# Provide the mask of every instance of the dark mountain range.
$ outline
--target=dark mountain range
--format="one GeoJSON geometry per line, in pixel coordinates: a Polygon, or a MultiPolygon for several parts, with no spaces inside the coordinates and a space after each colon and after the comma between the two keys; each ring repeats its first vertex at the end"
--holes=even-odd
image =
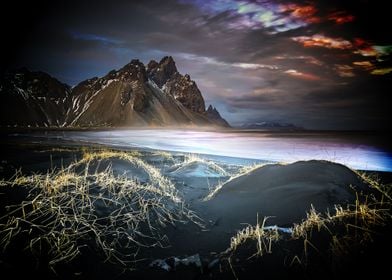
{"type": "Polygon", "coordinates": [[[45,73],[41,72],[31,72],[26,69],[21,69],[13,72],[8,72],[1,75],[0,80],[0,96],[1,100],[0,107],[0,125],[34,126],[60,126],[64,124],[67,109],[70,107],[69,98],[71,94],[71,87],[62,83],[45,73]]]}
{"type": "Polygon", "coordinates": [[[179,73],[172,57],[165,57],[159,63],[154,61],[149,62],[147,68],[138,60],[133,60],[122,68],[118,70],[113,70],[103,77],[95,77],[84,81],[72,88],[43,72],[33,72],[23,69],[2,74],[0,82],[0,95],[3,101],[0,106],[0,126],[68,127],[107,126],[107,127],[126,126],[230,126],[210,104],[206,111],[203,97],[195,82],[187,75],[183,75],[179,73]]]}
{"type": "Polygon", "coordinates": [[[263,121],[265,122],[250,123],[246,123],[241,125],[239,128],[243,129],[247,129],[258,130],[258,129],[263,130],[303,130],[303,128],[301,127],[295,126],[294,124],[288,123],[273,122],[263,121]]]}

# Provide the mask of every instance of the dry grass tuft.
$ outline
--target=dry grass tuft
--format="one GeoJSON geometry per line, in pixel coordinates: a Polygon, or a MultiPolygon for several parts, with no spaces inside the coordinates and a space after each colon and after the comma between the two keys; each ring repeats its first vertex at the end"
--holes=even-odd
{"type": "Polygon", "coordinates": [[[155,151],[151,154],[157,156],[158,156],[168,161],[174,162],[174,158],[172,154],[168,152],[164,151],[163,151],[157,150],[159,151],[155,151]]]}
{"type": "Polygon", "coordinates": [[[313,206],[312,204],[311,207],[310,211],[306,214],[307,218],[299,224],[294,224],[292,228],[292,237],[295,238],[303,237],[306,238],[311,231],[311,230],[315,228],[319,231],[323,228],[327,228],[326,225],[326,219],[324,219],[321,213],[317,212],[313,206]]]}
{"type": "Polygon", "coordinates": [[[360,175],[368,183],[370,188],[378,191],[380,195],[366,195],[357,193],[355,203],[345,206],[336,205],[332,215],[330,212],[323,213],[317,212],[312,204],[306,218],[301,223],[295,224],[289,229],[290,235],[279,235],[278,231],[272,232],[270,229],[275,227],[265,227],[266,217],[262,223],[257,222],[256,226],[249,226],[239,231],[231,240],[230,248],[225,252],[231,252],[232,256],[240,245],[248,241],[256,241],[257,251],[253,256],[262,256],[266,253],[271,253],[271,247],[273,243],[284,239],[284,242],[289,242],[295,240],[303,240],[303,252],[292,252],[294,256],[292,263],[297,263],[306,266],[310,247],[319,254],[329,254],[330,259],[339,262],[339,259],[348,255],[355,250],[359,250],[371,242],[379,229],[391,223],[392,218],[391,211],[391,186],[382,184],[379,180],[367,177],[364,173],[360,175]],[[317,237],[318,233],[322,233],[323,243],[327,242],[328,247],[318,248],[319,237],[317,237]]]}
{"type": "Polygon", "coordinates": [[[265,165],[266,164],[252,164],[254,165],[245,166],[240,169],[236,174],[232,175],[229,179],[224,182],[222,182],[215,186],[203,200],[203,201],[207,201],[211,199],[216,195],[217,195],[224,185],[233,180],[239,177],[246,175],[255,170],[265,165]]]}
{"type": "Polygon", "coordinates": [[[272,253],[272,244],[280,239],[280,235],[277,228],[268,228],[270,229],[265,228],[265,222],[269,218],[265,216],[261,224],[260,223],[257,214],[257,222],[255,227],[250,225],[239,231],[238,231],[236,235],[231,238],[229,251],[234,252],[239,246],[248,241],[252,240],[256,241],[256,249],[257,247],[256,253],[252,256],[262,256],[267,253],[272,253]]]}
{"type": "Polygon", "coordinates": [[[142,160],[140,152],[136,151],[127,152],[110,150],[93,151],[86,150],[83,154],[82,159],[72,164],[67,168],[74,168],[82,164],[89,165],[92,161],[97,160],[109,160],[114,158],[126,161],[135,166],[141,168],[146,171],[150,178],[151,183],[164,192],[172,194],[172,199],[176,201],[176,202],[180,202],[181,200],[178,196],[174,185],[168,178],[164,177],[158,169],[142,160]]]}
{"type": "Polygon", "coordinates": [[[380,201],[384,201],[385,200],[390,203],[392,203],[392,188],[391,184],[383,184],[380,179],[376,175],[372,175],[368,173],[359,171],[354,171],[363,181],[371,187],[379,192],[382,196],[380,200],[380,201]]]}
{"type": "Polygon", "coordinates": [[[226,177],[224,176],[229,176],[228,172],[220,166],[214,162],[206,159],[204,159],[195,154],[188,154],[184,156],[184,161],[180,163],[176,164],[171,167],[171,169],[177,172],[187,168],[190,165],[194,163],[198,163],[207,165],[207,166],[213,170],[218,174],[221,176],[226,177]]]}
{"type": "Polygon", "coordinates": [[[379,228],[391,222],[391,211],[390,204],[387,208],[385,203],[374,199],[371,203],[366,199],[361,202],[358,195],[354,205],[349,205],[345,208],[337,204],[335,207],[333,216],[328,212],[323,215],[317,212],[313,207],[307,215],[307,218],[299,224],[294,224],[292,238],[303,240],[304,246],[303,259],[307,259],[309,245],[318,252],[318,249],[312,244],[312,231],[322,232],[323,231],[329,234],[329,248],[332,259],[338,259],[348,255],[356,248],[363,246],[373,241],[373,238],[379,228]]]}
{"type": "Polygon", "coordinates": [[[168,224],[173,224],[178,221],[192,220],[198,222],[198,218],[193,212],[186,209],[173,184],[156,169],[139,158],[139,154],[132,152],[122,152],[106,150],[94,151],[85,150],[81,159],[60,170],[52,170],[45,174],[34,174],[26,177],[19,170],[10,180],[0,180],[0,186],[25,187],[28,191],[28,197],[18,205],[8,206],[8,213],[0,218],[0,243],[3,250],[22,236],[26,240],[26,244],[33,254],[40,255],[41,248],[48,248],[49,266],[53,268],[59,263],[71,261],[80,254],[81,249],[91,242],[104,256],[106,260],[127,265],[134,262],[141,247],[159,246],[163,247],[168,245],[168,239],[160,234],[160,228],[168,224]],[[90,173],[89,166],[92,161],[98,161],[108,159],[119,159],[124,160],[137,167],[144,169],[148,174],[150,179],[148,183],[142,184],[124,175],[115,176],[110,165],[102,172],[90,173]]]}

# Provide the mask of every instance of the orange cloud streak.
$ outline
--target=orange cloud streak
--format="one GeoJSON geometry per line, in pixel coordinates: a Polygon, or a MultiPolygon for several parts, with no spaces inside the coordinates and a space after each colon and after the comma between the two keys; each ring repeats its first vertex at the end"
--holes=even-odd
{"type": "Polygon", "coordinates": [[[281,5],[281,11],[284,12],[288,12],[292,17],[300,19],[308,23],[317,23],[321,22],[321,18],[316,16],[316,14],[318,11],[315,6],[311,5],[286,4],[288,5],[281,5]]]}
{"type": "Polygon", "coordinates": [[[335,69],[337,73],[340,77],[349,78],[354,77],[355,75],[353,71],[354,68],[352,66],[348,65],[337,64],[336,66],[335,64],[335,69]]]}
{"type": "Polygon", "coordinates": [[[345,12],[339,11],[328,15],[327,18],[328,20],[333,21],[337,24],[339,25],[347,23],[352,22],[356,19],[355,18],[353,15],[346,14],[345,12]]]}
{"type": "Polygon", "coordinates": [[[283,72],[293,77],[305,80],[313,81],[317,81],[321,80],[321,77],[308,73],[301,72],[293,69],[290,69],[283,72]]]}
{"type": "Polygon", "coordinates": [[[341,38],[335,38],[327,37],[323,35],[315,34],[316,35],[308,36],[301,36],[292,38],[294,41],[302,43],[304,47],[323,47],[331,49],[340,49],[344,50],[353,48],[352,43],[348,41],[341,38]]]}
{"type": "Polygon", "coordinates": [[[372,62],[368,61],[357,61],[353,62],[353,65],[360,67],[366,70],[370,70],[374,68],[374,66],[372,62]]]}

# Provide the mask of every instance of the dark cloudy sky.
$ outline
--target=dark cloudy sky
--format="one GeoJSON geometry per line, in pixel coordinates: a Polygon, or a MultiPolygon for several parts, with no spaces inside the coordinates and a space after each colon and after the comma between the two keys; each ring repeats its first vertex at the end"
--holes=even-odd
{"type": "Polygon", "coordinates": [[[324,129],[371,129],[388,128],[388,117],[392,106],[388,100],[391,90],[392,65],[391,11],[381,0],[330,1],[215,0],[90,1],[42,1],[36,0],[27,5],[13,0],[13,6],[2,10],[1,24],[3,40],[6,50],[2,52],[2,63],[7,67],[25,66],[34,70],[42,70],[71,85],[93,76],[102,76],[112,69],[119,68],[135,57],[146,63],[151,59],[157,60],[166,55],[173,56],[181,73],[189,73],[197,83],[208,104],[212,103],[230,123],[235,125],[245,122],[271,121],[288,122],[309,128],[324,129]],[[4,13],[12,18],[5,18],[4,13]]]}

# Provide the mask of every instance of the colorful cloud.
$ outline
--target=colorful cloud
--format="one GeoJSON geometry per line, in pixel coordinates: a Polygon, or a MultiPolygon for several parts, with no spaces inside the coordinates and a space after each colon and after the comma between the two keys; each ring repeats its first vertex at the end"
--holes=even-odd
{"type": "Polygon", "coordinates": [[[392,45],[382,46],[381,46],[376,45],[372,47],[376,50],[378,56],[387,56],[392,54],[392,45]]]}
{"type": "Polygon", "coordinates": [[[363,68],[365,70],[370,70],[374,69],[374,66],[372,62],[368,61],[355,61],[354,60],[353,65],[363,68]]]}
{"type": "Polygon", "coordinates": [[[316,35],[308,36],[303,36],[293,37],[292,40],[293,40],[300,43],[305,47],[322,47],[330,49],[338,49],[345,50],[350,49],[353,47],[351,42],[347,40],[345,40],[341,38],[333,38],[329,37],[319,34],[314,34],[316,35]]]}
{"type": "Polygon", "coordinates": [[[356,50],[354,53],[359,54],[366,57],[373,56],[377,56],[377,54],[378,54],[376,50],[372,45],[371,43],[361,38],[355,38],[353,41],[353,45],[355,46],[356,50]]]}
{"type": "Polygon", "coordinates": [[[342,11],[336,11],[338,12],[334,12],[328,15],[327,18],[330,21],[332,21],[339,25],[347,23],[352,22],[356,19],[355,18],[354,16],[342,11]]]}
{"type": "MultiPolygon", "coordinates": [[[[208,15],[215,16],[225,16],[227,29],[244,30],[263,30],[268,36],[301,28],[305,28],[315,24],[319,28],[323,23],[332,22],[340,29],[342,25],[356,21],[355,16],[344,10],[335,9],[326,11],[317,2],[309,1],[298,3],[267,0],[258,1],[248,0],[179,0],[182,2],[191,3],[208,15]]],[[[340,77],[349,78],[356,76],[355,70],[364,70],[374,75],[383,75],[389,72],[389,68],[382,68],[377,65],[392,54],[392,45],[377,45],[370,41],[360,38],[348,38],[337,36],[329,36],[325,33],[299,33],[303,36],[290,37],[291,39],[306,48],[322,48],[342,51],[336,59],[341,59],[328,66],[326,62],[321,59],[314,58],[304,55],[300,58],[307,64],[312,64],[326,67],[335,71],[340,77]],[[359,60],[357,55],[370,58],[363,61],[359,60]]],[[[283,72],[292,77],[308,80],[320,80],[319,76],[294,69],[290,69],[283,72]]],[[[285,68],[280,66],[267,67],[263,64],[235,63],[230,63],[230,66],[245,69],[256,69],[267,68],[274,70],[285,68]]],[[[280,56],[274,59],[300,59],[294,54],[292,58],[280,56]]],[[[335,34],[345,34],[340,31],[335,34]]],[[[313,30],[308,28],[307,32],[313,30]]]]}
{"type": "Polygon", "coordinates": [[[205,64],[215,66],[230,67],[239,68],[247,70],[249,69],[252,70],[263,69],[276,70],[280,69],[275,65],[266,64],[254,63],[245,63],[241,62],[229,63],[221,61],[219,61],[212,57],[201,56],[193,55],[195,54],[183,53],[178,53],[177,56],[190,61],[194,61],[205,64]]]}
{"type": "Polygon", "coordinates": [[[366,57],[378,57],[387,56],[392,54],[392,45],[387,45],[383,46],[379,45],[374,45],[371,43],[361,38],[355,38],[353,41],[353,45],[355,46],[357,50],[353,53],[359,54],[366,57]]]}
{"type": "Polygon", "coordinates": [[[318,11],[315,6],[311,5],[285,4],[287,5],[281,5],[280,8],[283,13],[289,13],[289,15],[293,18],[299,19],[307,23],[319,23],[321,20],[321,18],[316,16],[316,15],[318,11]]]}
{"type": "Polygon", "coordinates": [[[352,66],[348,65],[336,64],[334,68],[337,73],[340,77],[346,78],[350,78],[355,76],[354,71],[353,73],[354,68],[352,66]]]}
{"type": "Polygon", "coordinates": [[[336,38],[328,37],[324,35],[320,34],[315,34],[311,36],[303,36],[293,37],[292,40],[300,43],[305,47],[321,47],[330,49],[351,50],[355,54],[359,54],[366,57],[375,57],[379,58],[384,56],[388,56],[392,54],[392,45],[387,45],[383,46],[377,45],[373,45],[369,42],[365,40],[360,38],[356,38],[351,42],[342,38],[336,38]]]}
{"type": "Polygon", "coordinates": [[[327,21],[332,21],[339,25],[351,22],[355,20],[354,16],[344,11],[336,11],[326,15],[320,15],[319,11],[315,4],[309,1],[302,4],[296,3],[287,3],[283,4],[273,0],[257,1],[244,0],[240,1],[236,0],[181,0],[181,2],[190,3],[197,6],[206,12],[215,15],[226,12],[233,16],[233,22],[227,24],[229,27],[235,29],[249,29],[270,28],[272,33],[284,32],[302,27],[327,21]]]}
{"type": "Polygon", "coordinates": [[[392,73],[392,68],[383,68],[379,69],[376,69],[371,72],[372,75],[385,75],[391,73],[392,73]]]}
{"type": "Polygon", "coordinates": [[[229,12],[233,17],[233,22],[228,23],[228,27],[236,29],[245,29],[249,28],[253,29],[260,28],[265,28],[270,29],[271,33],[284,32],[306,26],[313,23],[318,23],[322,20],[317,15],[318,11],[314,5],[310,4],[303,5],[295,4],[281,4],[271,1],[262,1],[264,2],[250,1],[222,0],[211,1],[207,0],[203,1],[199,0],[182,0],[182,2],[191,3],[197,6],[206,12],[214,15],[225,12],[229,12]]]}
{"type": "Polygon", "coordinates": [[[284,73],[289,75],[293,77],[305,80],[314,81],[320,80],[322,79],[318,76],[308,73],[301,72],[297,70],[293,69],[289,69],[289,70],[284,71],[284,73]]]}
{"type": "Polygon", "coordinates": [[[279,56],[275,56],[274,59],[279,60],[303,60],[305,63],[310,64],[316,65],[318,66],[322,66],[324,63],[318,59],[312,56],[306,56],[300,55],[302,56],[295,56],[281,55],[279,56]]]}

